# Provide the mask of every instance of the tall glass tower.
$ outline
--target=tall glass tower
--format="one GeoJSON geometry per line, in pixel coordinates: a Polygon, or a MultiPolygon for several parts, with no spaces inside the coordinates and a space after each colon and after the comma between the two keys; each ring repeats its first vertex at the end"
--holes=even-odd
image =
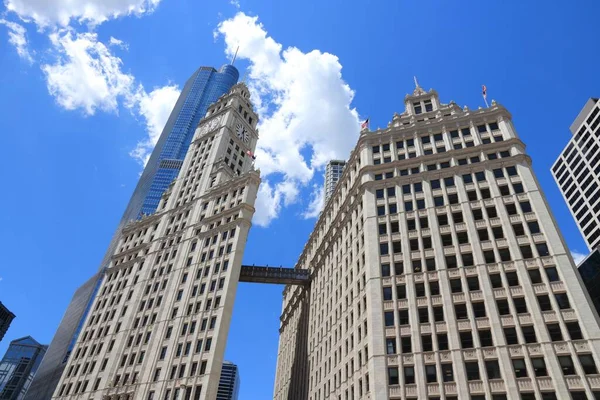
{"type": "Polygon", "coordinates": [[[26,400],[43,400],[50,399],[58,382],[104,276],[104,272],[119,241],[123,227],[128,223],[156,211],[162,195],[179,173],[196,128],[201,118],[206,115],[209,106],[230,90],[238,81],[239,71],[231,65],[224,65],[218,71],[211,67],[201,67],[187,80],[141,176],[107,250],[98,272],[77,290],[70,303],[27,394],[26,400]]]}

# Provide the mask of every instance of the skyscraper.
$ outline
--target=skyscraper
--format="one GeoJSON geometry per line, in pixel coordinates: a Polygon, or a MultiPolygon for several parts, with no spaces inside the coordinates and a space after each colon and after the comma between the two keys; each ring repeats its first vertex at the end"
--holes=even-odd
{"type": "Polygon", "coordinates": [[[34,340],[31,336],[28,336],[12,341],[3,358],[0,362],[0,399],[5,400],[22,400],[42,359],[47,347],[34,340]]]}
{"type": "Polygon", "coordinates": [[[15,315],[9,310],[0,302],[0,341],[2,340],[10,325],[12,321],[15,317],[15,315]]]}
{"type": "Polygon", "coordinates": [[[142,214],[151,214],[155,212],[162,194],[173,180],[178,175],[198,122],[205,114],[210,104],[229,91],[239,78],[239,71],[231,65],[224,65],[218,71],[211,67],[200,67],[187,81],[175,105],[134,191],[102,261],[98,272],[76,291],[51,343],[45,358],[25,400],[46,400],[51,397],[75,342],[80,332],[90,307],[104,276],[104,272],[119,240],[123,227],[131,221],[140,218],[142,214]]]}
{"type": "Polygon", "coordinates": [[[243,83],[235,86],[210,107],[197,129],[182,165],[179,176],[163,195],[155,214],[144,217],[125,226],[97,295],[54,395],[58,399],[76,399],[83,395],[88,399],[124,398],[139,399],[216,399],[223,358],[244,249],[253,214],[260,177],[249,154],[254,151],[258,137],[256,132],[257,116],[253,111],[248,90],[243,83]]]}
{"type": "Polygon", "coordinates": [[[596,248],[579,264],[578,269],[587,290],[594,306],[600,315],[600,249],[596,248]]]}
{"type": "Polygon", "coordinates": [[[346,162],[343,160],[330,160],[326,167],[325,180],[325,203],[329,200],[334,190],[336,185],[340,178],[343,172],[346,162]]]}
{"type": "Polygon", "coordinates": [[[228,361],[224,361],[222,367],[218,390],[216,400],[238,400],[240,384],[239,370],[236,364],[228,361]]]}
{"type": "Polygon", "coordinates": [[[358,142],[296,265],[311,271],[312,285],[285,287],[274,395],[275,400],[336,399],[510,399],[593,399],[600,389],[597,365],[600,359],[600,328],[570,255],[536,179],[523,142],[518,138],[508,110],[493,101],[490,108],[470,110],[452,103],[441,104],[437,93],[419,88],[405,98],[405,112],[394,117],[386,129],[361,132],[358,142]]]}
{"type": "Polygon", "coordinates": [[[600,243],[600,191],[598,190],[600,182],[600,124],[600,103],[598,98],[589,98],[570,128],[572,136],[567,145],[551,168],[552,173],[586,242],[589,250],[596,248],[600,243]]]}

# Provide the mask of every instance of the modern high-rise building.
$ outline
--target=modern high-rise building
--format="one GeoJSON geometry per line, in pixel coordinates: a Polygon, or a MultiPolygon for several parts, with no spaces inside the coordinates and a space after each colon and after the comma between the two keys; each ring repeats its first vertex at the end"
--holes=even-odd
{"type": "Polygon", "coordinates": [[[256,132],[257,116],[253,110],[247,87],[241,82],[211,106],[196,130],[178,176],[163,195],[156,213],[144,217],[125,226],[102,283],[53,397],[57,399],[186,399],[195,400],[216,398],[235,295],[240,274],[242,258],[252,217],[260,178],[258,171],[254,170],[252,156],[258,137],[256,132]]]}
{"type": "Polygon", "coordinates": [[[228,361],[224,361],[222,367],[218,390],[216,400],[238,400],[240,384],[239,370],[236,364],[228,361]]]}
{"type": "Polygon", "coordinates": [[[394,117],[386,129],[361,132],[358,142],[296,265],[311,271],[311,286],[287,286],[284,294],[274,398],[278,400],[371,399],[446,399],[513,399],[591,399],[600,394],[600,333],[599,322],[537,180],[523,142],[518,138],[508,110],[493,101],[490,108],[469,110],[453,103],[441,104],[437,93],[416,88],[413,94],[405,96],[405,112],[394,117]]]}
{"type": "Polygon", "coordinates": [[[45,353],[47,346],[41,344],[34,340],[30,335],[19,339],[13,340],[10,344],[3,358],[0,362],[0,399],[5,400],[22,400],[45,353]]]}
{"type": "Polygon", "coordinates": [[[578,270],[580,274],[594,306],[600,315],[600,249],[596,248],[578,265],[578,270]]]}
{"type": "Polygon", "coordinates": [[[325,205],[333,193],[333,192],[337,183],[342,175],[346,162],[343,160],[330,160],[326,167],[324,187],[325,193],[325,205]]]}
{"type": "Polygon", "coordinates": [[[10,325],[12,321],[15,317],[15,315],[9,310],[0,302],[0,340],[1,342],[10,325]]]}
{"type": "Polygon", "coordinates": [[[600,193],[598,189],[600,184],[600,122],[600,102],[598,98],[589,98],[570,128],[572,136],[567,145],[551,168],[552,173],[587,244],[589,250],[596,248],[600,243],[600,193]]]}
{"type": "Polygon", "coordinates": [[[100,265],[99,271],[76,291],[51,343],[46,356],[25,400],[48,400],[52,395],[83,325],[92,302],[101,284],[107,267],[119,241],[122,230],[126,224],[141,217],[155,212],[163,193],[177,176],[199,121],[206,113],[209,106],[226,93],[236,84],[239,77],[239,71],[231,65],[224,65],[218,71],[211,67],[201,67],[187,80],[156,145],[147,163],[100,265]]]}

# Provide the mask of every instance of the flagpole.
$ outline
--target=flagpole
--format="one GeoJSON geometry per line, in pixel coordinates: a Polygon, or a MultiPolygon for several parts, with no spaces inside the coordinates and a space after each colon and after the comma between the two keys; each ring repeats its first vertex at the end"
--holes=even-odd
{"type": "Polygon", "coordinates": [[[489,108],[489,105],[487,101],[486,96],[483,96],[485,104],[486,104],[486,108],[489,108]]]}

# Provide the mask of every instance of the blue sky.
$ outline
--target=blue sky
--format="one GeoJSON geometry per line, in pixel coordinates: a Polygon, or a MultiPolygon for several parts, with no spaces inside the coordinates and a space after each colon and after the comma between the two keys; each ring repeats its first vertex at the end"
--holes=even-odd
{"type": "MultiPolygon", "coordinates": [[[[5,0],[0,12],[0,101],[3,156],[0,231],[3,259],[0,265],[0,300],[18,315],[0,346],[2,355],[11,339],[28,335],[48,344],[75,289],[95,271],[140,174],[141,163],[184,82],[199,65],[221,66],[237,43],[242,45],[237,65],[255,90],[263,120],[257,156],[265,181],[244,258],[245,263],[293,266],[314,224],[314,209],[319,203],[324,159],[331,156],[345,157],[356,140],[358,119],[370,116],[372,128],[386,126],[394,112],[403,112],[403,95],[412,91],[414,74],[425,89],[436,88],[443,102],[453,101],[474,108],[482,105],[481,84],[487,84],[488,96],[507,107],[534,163],[534,169],[571,250],[585,253],[586,247],[548,170],[570,137],[569,126],[589,96],[600,96],[600,79],[596,25],[600,3],[592,1],[563,2],[435,1],[428,2],[400,1],[311,1],[293,2],[271,1],[114,0],[107,5],[101,0],[56,1],[50,8],[44,0],[5,0]]],[[[239,287],[226,357],[241,366],[241,399],[264,399],[273,394],[282,286],[243,284],[239,287]]]]}

